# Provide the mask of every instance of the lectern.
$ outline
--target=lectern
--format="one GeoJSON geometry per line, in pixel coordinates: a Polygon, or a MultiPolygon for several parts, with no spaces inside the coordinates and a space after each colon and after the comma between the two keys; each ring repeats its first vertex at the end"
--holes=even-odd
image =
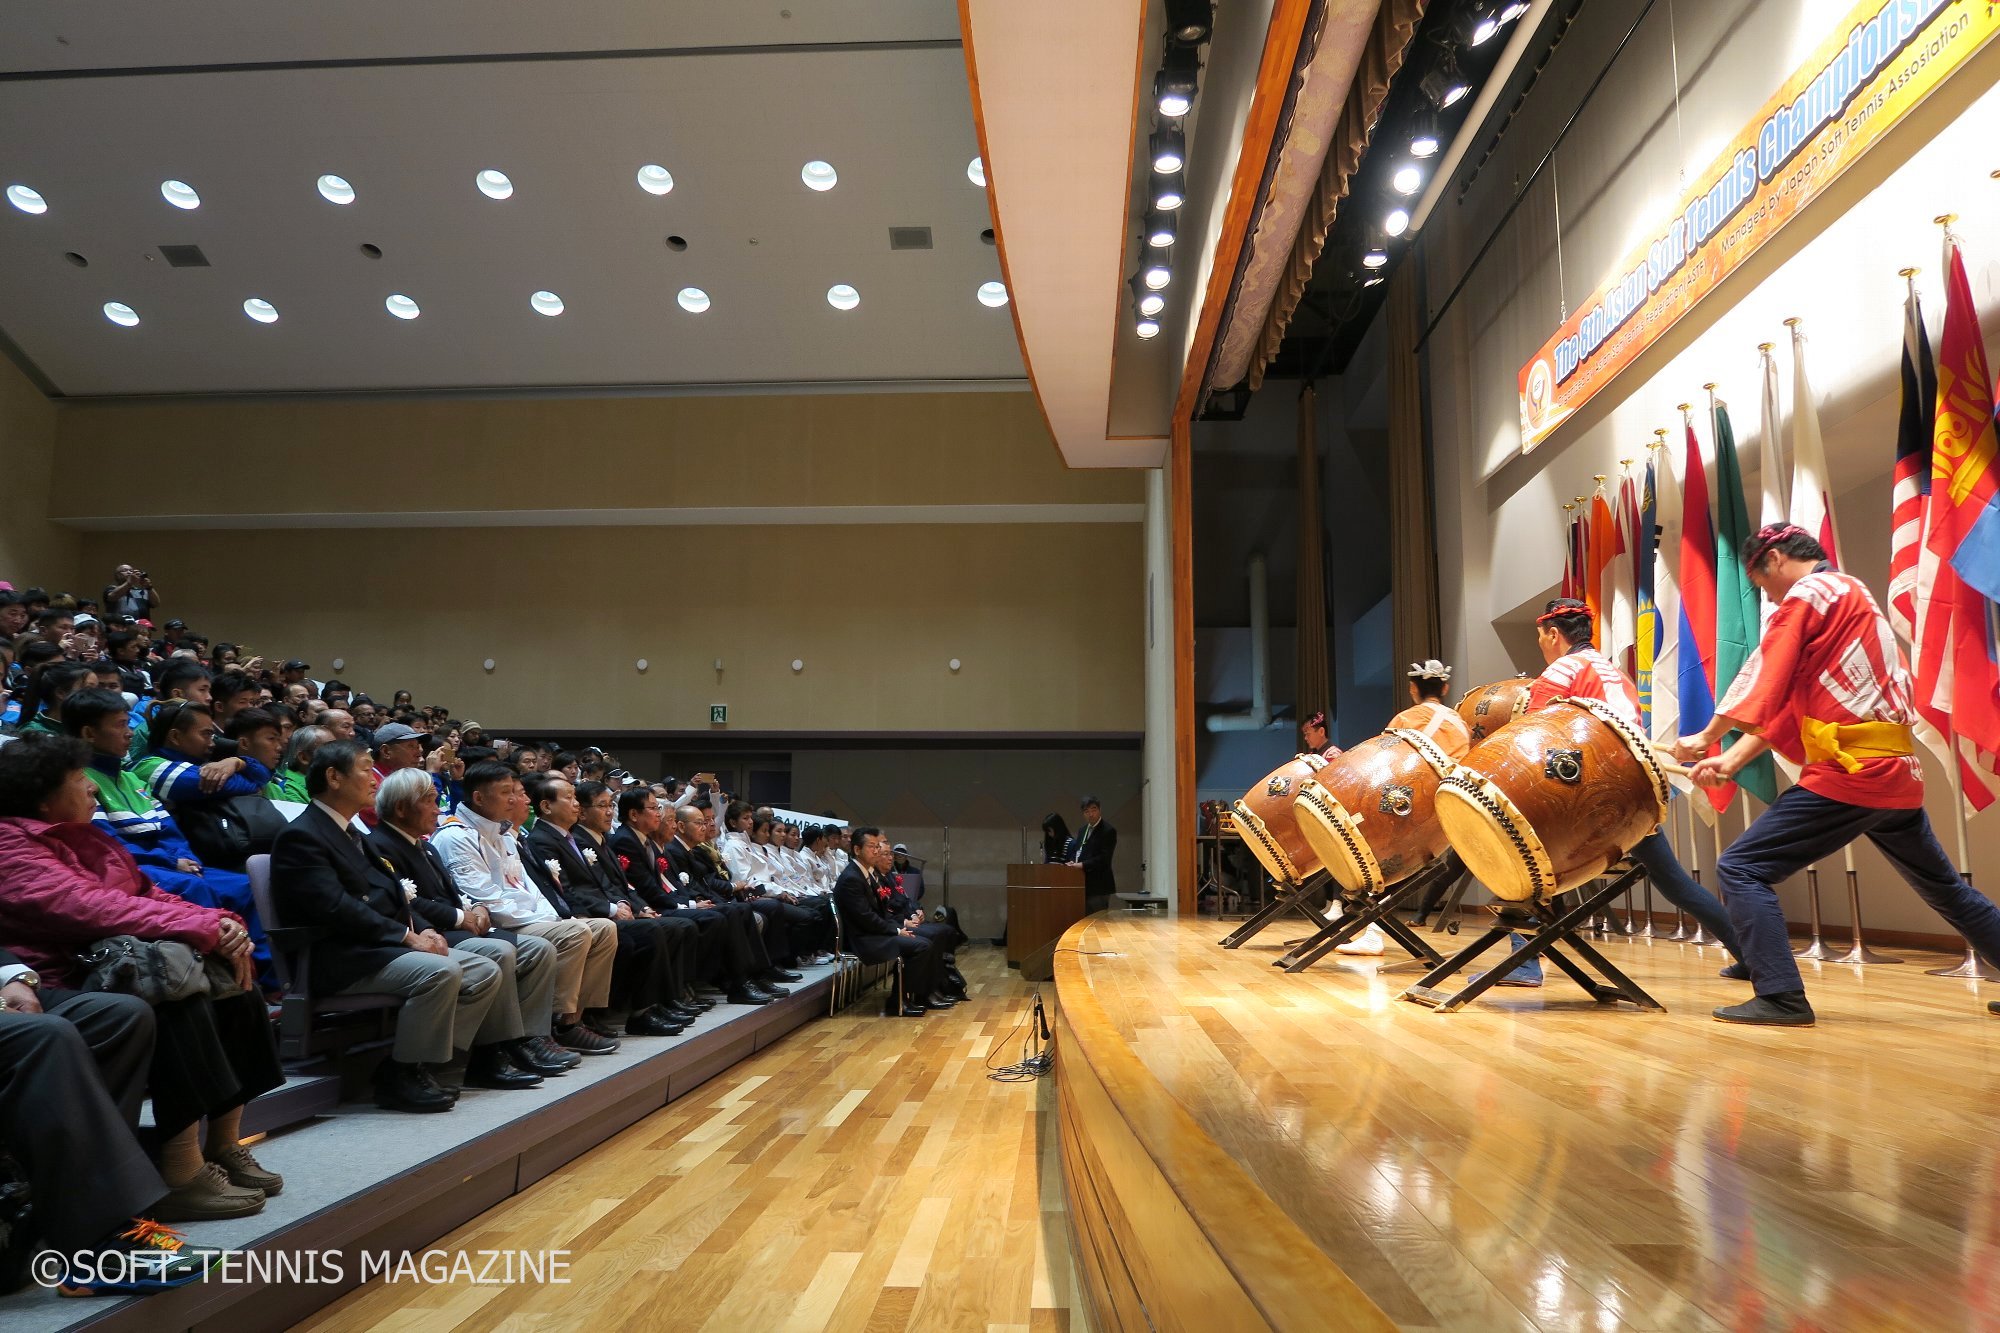
{"type": "Polygon", "coordinates": [[[1059,938],[1066,929],[1084,916],[1084,876],[1082,868],[1056,864],[1010,864],[1007,868],[1007,960],[1010,967],[1019,967],[1023,958],[1059,938]]]}

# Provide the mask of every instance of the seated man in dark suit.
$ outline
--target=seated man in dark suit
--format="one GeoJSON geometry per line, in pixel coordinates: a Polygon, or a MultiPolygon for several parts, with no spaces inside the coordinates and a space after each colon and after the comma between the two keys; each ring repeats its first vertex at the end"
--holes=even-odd
{"type": "Polygon", "coordinates": [[[836,883],[834,897],[848,951],[867,963],[886,963],[901,957],[904,971],[902,1009],[895,1009],[896,997],[891,993],[889,1012],[909,1017],[921,1016],[928,1008],[946,1009],[956,1002],[942,993],[944,984],[940,955],[933,945],[883,912],[884,887],[878,876],[888,862],[889,845],[878,828],[867,827],[854,830],[852,859],[836,883]]]}
{"type": "Polygon", "coordinates": [[[660,912],[632,887],[609,841],[615,817],[615,795],[606,784],[587,778],[575,785],[580,814],[569,832],[583,856],[604,898],[612,905],[615,920],[644,922],[658,934],[666,971],[666,982],[659,1005],[674,1022],[691,1022],[699,1011],[683,1004],[682,997],[689,991],[697,971],[699,929],[693,922],[660,912]]]}
{"type": "Polygon", "coordinates": [[[1081,803],[1084,823],[1077,833],[1070,864],[1084,869],[1086,910],[1092,912],[1107,909],[1116,890],[1113,866],[1117,836],[1116,829],[1104,821],[1101,804],[1095,796],[1086,796],[1081,803]]]}
{"type": "Polygon", "coordinates": [[[939,955],[945,993],[955,1000],[968,999],[968,993],[965,981],[955,964],[955,951],[968,941],[956,922],[954,913],[941,920],[928,920],[921,906],[904,892],[903,875],[895,869],[892,851],[891,867],[882,879],[889,892],[880,904],[885,915],[910,929],[919,937],[929,942],[939,955]]]}
{"type": "Polygon", "coordinates": [[[487,908],[463,900],[447,868],[427,840],[440,823],[436,792],[429,774],[419,768],[405,768],[387,775],[376,792],[375,805],[380,821],[367,839],[370,850],[389,864],[408,900],[414,922],[442,935],[451,948],[484,956],[501,970],[499,993],[479,1036],[499,1046],[516,1068],[544,1077],[559,1075],[581,1063],[581,1056],[553,1044],[553,1001],[557,970],[557,949],[546,939],[494,926],[487,908]]]}
{"type": "MultiPolygon", "coordinates": [[[[710,816],[706,810],[693,805],[677,807],[672,815],[674,836],[666,848],[670,889],[685,896],[683,900],[720,910],[731,923],[749,956],[748,978],[742,990],[752,1004],[768,1003],[791,993],[778,982],[787,975],[774,966],[763,938],[761,920],[748,904],[736,900],[727,872],[719,869],[703,850],[710,816]]],[[[732,993],[730,1003],[743,1003],[732,993]]]]}
{"type": "MultiPolygon", "coordinates": [[[[580,812],[573,784],[557,774],[535,774],[524,783],[537,820],[522,842],[522,858],[528,874],[545,892],[559,895],[577,917],[613,921],[618,939],[609,998],[610,1006],[627,1008],[626,1034],[634,1036],[671,1036],[685,1030],[685,1021],[677,1021],[659,1006],[670,993],[671,978],[667,974],[667,948],[654,922],[637,920],[627,904],[612,901],[600,887],[595,873],[571,833],[580,812]]],[[[600,1032],[609,1029],[608,1012],[593,1014],[600,1032]]]]}
{"type": "MultiPolygon", "coordinates": [[[[323,993],[382,994],[402,996],[392,1054],[376,1071],[376,1098],[383,1108],[417,1112],[449,1111],[456,1097],[437,1083],[431,1068],[451,1062],[455,1050],[470,1048],[497,996],[500,969],[478,954],[453,952],[439,933],[415,929],[406,895],[382,859],[366,851],[363,834],[352,822],[361,809],[372,806],[376,783],[369,751],[357,742],[335,741],[320,747],[305,778],[312,804],[279,835],[271,857],[271,892],[286,923],[315,931],[309,959],[313,984],[323,993]]],[[[512,1067],[497,1047],[486,1046],[468,1064],[467,1082],[500,1087],[531,1086],[541,1080],[512,1067]]]]}
{"type": "Polygon", "coordinates": [[[609,847],[629,886],[645,904],[666,917],[686,921],[698,928],[695,969],[684,979],[691,984],[682,1003],[699,1008],[712,1007],[714,1001],[700,997],[692,985],[704,984],[721,996],[741,994],[745,1003],[763,1003],[751,997],[748,989],[753,969],[752,951],[743,931],[749,922],[735,922],[719,907],[690,890],[681,889],[660,836],[666,821],[657,795],[651,788],[639,787],[623,792],[616,801],[619,826],[609,839],[609,847]]]}

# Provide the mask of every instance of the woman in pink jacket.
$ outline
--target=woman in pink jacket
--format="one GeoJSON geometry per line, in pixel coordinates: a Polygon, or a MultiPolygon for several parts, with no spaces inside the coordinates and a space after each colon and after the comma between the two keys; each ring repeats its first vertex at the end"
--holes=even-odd
{"type": "Polygon", "coordinates": [[[89,749],[74,738],[29,733],[0,748],[0,942],[33,968],[47,988],[60,988],[82,979],[76,956],[107,937],[125,935],[151,941],[176,941],[228,960],[245,990],[223,999],[200,997],[155,1006],[157,1042],[148,1080],[160,1143],[159,1169],[171,1192],[157,1214],[173,1220],[199,1220],[253,1214],[284,1185],[281,1177],[262,1168],[238,1139],[242,1109],[249,1099],[284,1082],[267,1013],[256,988],[250,938],[242,920],[228,911],[196,905],[156,887],[122,845],[92,825],[96,791],[85,771],[89,749]],[[198,1138],[199,1122],[209,1120],[205,1145],[198,1138]]]}

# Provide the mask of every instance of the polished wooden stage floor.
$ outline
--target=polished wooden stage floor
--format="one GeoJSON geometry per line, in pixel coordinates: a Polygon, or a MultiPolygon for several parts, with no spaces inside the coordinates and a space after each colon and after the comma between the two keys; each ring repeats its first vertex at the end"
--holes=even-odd
{"type": "MultiPolygon", "coordinates": [[[[1287,1232],[1256,1212],[1273,1203],[1336,1272],[1312,1275],[1338,1299],[1347,1278],[1388,1321],[1407,1329],[1777,1329],[1942,1330],[2000,1328],[2000,1020],[1984,1010],[2000,988],[1924,975],[1923,968],[1954,960],[1905,951],[1902,966],[1808,968],[1819,1025],[1809,1030],[1742,1029],[1712,1022],[1709,1011],[1749,990],[1718,978],[1719,949],[1613,938],[1601,947],[1669,1009],[1664,1015],[1595,1004],[1553,970],[1544,990],[1500,989],[1462,1013],[1442,1014],[1395,998],[1418,971],[1347,959],[1290,977],[1269,966],[1289,930],[1279,925],[1236,952],[1216,947],[1226,925],[1117,915],[1082,922],[1063,942],[1081,952],[1057,958],[1065,1022],[1095,1030],[1058,1050],[1064,1078],[1082,1056],[1128,1050],[1149,1074],[1112,1091],[1142,1141],[1167,1141],[1175,1112],[1146,1102],[1156,1093],[1181,1110],[1256,1188],[1240,1223],[1202,1193],[1229,1185],[1226,1170],[1188,1171],[1173,1187],[1203,1225],[1287,1232]]],[[[1257,1274],[1239,1236],[1213,1236],[1270,1326],[1341,1327],[1284,1309],[1285,1274],[1257,1274]]],[[[1143,1246],[1151,1215],[1125,1218],[1124,1256],[1143,1246]]],[[[1185,1141],[1153,1156],[1167,1173],[1199,1154],[1185,1141]]],[[[1090,1139],[1102,1116],[1063,1128],[1090,1139]]],[[[1351,1322],[1384,1322],[1364,1309],[1351,1322]]]]}

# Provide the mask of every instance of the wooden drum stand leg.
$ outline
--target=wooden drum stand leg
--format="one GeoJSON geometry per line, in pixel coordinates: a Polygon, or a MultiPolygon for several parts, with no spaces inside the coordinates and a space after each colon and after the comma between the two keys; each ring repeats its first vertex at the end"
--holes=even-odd
{"type": "Polygon", "coordinates": [[[1448,852],[1440,860],[1424,870],[1374,896],[1345,901],[1347,909],[1339,919],[1273,962],[1289,973],[1301,972],[1372,925],[1378,925],[1415,957],[1433,965],[1443,961],[1442,956],[1396,914],[1407,903],[1461,872],[1461,866],[1454,854],[1448,852]]]}

